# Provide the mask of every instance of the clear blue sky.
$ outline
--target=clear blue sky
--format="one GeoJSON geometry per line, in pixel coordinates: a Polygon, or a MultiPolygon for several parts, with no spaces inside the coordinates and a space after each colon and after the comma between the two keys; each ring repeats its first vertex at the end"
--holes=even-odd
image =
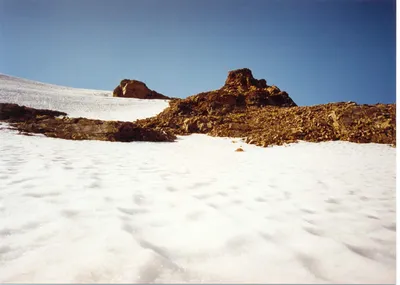
{"type": "Polygon", "coordinates": [[[251,69],[256,79],[265,78],[270,85],[276,85],[287,92],[300,105],[311,105],[339,101],[355,101],[359,103],[395,103],[396,68],[395,1],[387,0],[259,0],[59,0],[0,0],[0,73],[56,84],[75,87],[111,90],[124,78],[137,79],[145,82],[150,88],[169,96],[185,97],[204,91],[221,88],[229,70],[246,67],[251,69]]]}

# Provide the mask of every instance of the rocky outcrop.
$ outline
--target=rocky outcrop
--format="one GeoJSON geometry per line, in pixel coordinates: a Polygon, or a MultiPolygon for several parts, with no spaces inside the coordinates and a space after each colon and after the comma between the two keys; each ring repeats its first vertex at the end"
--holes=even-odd
{"type": "Polygon", "coordinates": [[[114,89],[113,94],[113,96],[116,97],[134,98],[141,99],[170,99],[170,98],[166,96],[155,91],[151,90],[147,87],[145,83],[141,82],[142,81],[125,79],[120,82],[120,84],[114,89]]]}
{"type": "Polygon", "coordinates": [[[243,138],[246,143],[253,144],[264,147],[295,142],[299,140],[314,142],[340,140],[361,143],[373,143],[396,144],[396,108],[394,104],[358,105],[354,103],[333,103],[308,107],[298,107],[284,108],[273,106],[266,106],[262,108],[252,107],[240,110],[236,110],[222,115],[175,115],[173,107],[152,118],[138,121],[139,125],[150,127],[160,130],[170,131],[175,134],[184,135],[195,133],[202,133],[222,137],[234,137],[243,138]]]}
{"type": "Polygon", "coordinates": [[[313,142],[340,140],[362,143],[372,142],[377,143],[396,144],[395,104],[359,105],[353,102],[328,104],[308,107],[298,107],[288,95],[275,86],[269,86],[264,79],[258,80],[253,77],[249,68],[230,71],[223,87],[217,90],[198,94],[181,100],[171,100],[169,107],[155,117],[138,121],[138,125],[169,131],[175,134],[184,135],[195,133],[202,133],[215,136],[244,138],[245,142],[261,146],[278,145],[294,142],[301,140],[313,142]]]}
{"type": "Polygon", "coordinates": [[[66,116],[67,114],[63,112],[55,111],[44,109],[39,109],[31,108],[23,106],[20,106],[16,104],[4,103],[0,103],[0,120],[4,121],[15,122],[21,122],[35,118],[39,116],[47,116],[51,117],[62,116],[66,116]]]}
{"type": "MultiPolygon", "coordinates": [[[[236,70],[230,71],[224,85],[220,89],[202,93],[183,99],[171,100],[169,107],[162,112],[157,117],[141,121],[146,125],[157,127],[170,129],[179,134],[200,133],[207,133],[212,130],[214,125],[218,125],[224,117],[229,114],[244,114],[254,109],[261,108],[266,106],[289,107],[297,106],[285,91],[281,91],[277,86],[268,86],[265,79],[258,80],[254,78],[250,69],[245,68],[236,70]]],[[[244,126],[239,126],[239,133],[248,127],[244,126]]]]}
{"type": "Polygon", "coordinates": [[[254,79],[251,70],[245,68],[232,71],[230,71],[223,87],[217,90],[206,92],[191,96],[185,99],[177,100],[171,100],[169,108],[164,111],[164,114],[168,114],[172,116],[183,116],[188,117],[213,115],[220,116],[232,112],[238,111],[242,112],[248,108],[255,107],[263,107],[269,105],[283,107],[292,107],[296,105],[286,92],[282,91],[277,86],[268,86],[266,80],[262,79],[260,80],[254,79]]]}
{"type": "Polygon", "coordinates": [[[267,83],[265,79],[258,80],[253,77],[251,70],[247,68],[242,68],[244,69],[240,69],[234,70],[229,72],[223,88],[228,88],[230,87],[234,89],[236,88],[240,88],[248,90],[252,87],[261,88],[268,88],[267,83]]]}
{"type": "Polygon", "coordinates": [[[275,106],[288,107],[296,106],[295,102],[290,98],[287,92],[280,90],[276,85],[268,86],[265,79],[258,80],[254,78],[250,69],[246,68],[230,71],[224,85],[218,92],[222,94],[224,93],[236,97],[238,105],[242,105],[261,107],[269,105],[275,106]]]}
{"type": "Polygon", "coordinates": [[[42,134],[49,137],[73,140],[90,140],[113,141],[125,142],[138,141],[163,142],[171,142],[175,140],[176,136],[169,132],[139,126],[134,123],[128,122],[95,120],[83,118],[71,118],[65,117],[59,118],[55,116],[66,115],[65,113],[47,110],[41,110],[25,107],[14,104],[0,103],[0,120],[9,122],[12,127],[24,134],[42,134]]]}
{"type": "MultiPolygon", "coordinates": [[[[174,141],[176,135],[186,135],[194,133],[201,133],[213,136],[242,138],[244,142],[264,147],[295,142],[299,140],[314,142],[340,140],[361,143],[373,143],[396,144],[396,108],[394,104],[358,105],[354,102],[336,103],[306,107],[298,107],[288,95],[275,86],[269,86],[264,79],[256,80],[248,68],[230,71],[224,85],[220,89],[191,96],[185,99],[171,99],[167,108],[157,116],[132,123],[94,120],[79,118],[56,118],[65,113],[21,107],[14,104],[0,105],[0,120],[9,120],[20,132],[35,133],[42,133],[48,136],[69,139],[91,139],[115,141],[174,141]]],[[[149,91],[143,82],[137,89],[126,88],[129,82],[121,82],[121,90],[126,93],[126,90],[137,90],[143,94],[149,91]]]]}

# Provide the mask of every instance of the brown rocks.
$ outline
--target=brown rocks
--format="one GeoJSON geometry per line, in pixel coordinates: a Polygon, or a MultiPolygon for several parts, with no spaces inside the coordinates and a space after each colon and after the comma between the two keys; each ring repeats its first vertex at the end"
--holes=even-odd
{"type": "Polygon", "coordinates": [[[273,85],[269,87],[265,79],[258,80],[253,77],[251,70],[245,68],[228,72],[228,77],[223,87],[219,91],[223,92],[224,91],[230,94],[236,94],[236,97],[240,96],[246,106],[255,106],[259,107],[269,105],[291,107],[296,105],[286,92],[282,92],[279,88],[273,85]]]}
{"type": "Polygon", "coordinates": [[[149,128],[140,127],[133,123],[127,122],[94,120],[82,118],[65,118],[61,119],[57,118],[44,118],[46,119],[33,120],[25,121],[27,122],[12,124],[18,130],[25,133],[40,133],[50,137],[74,140],[90,140],[113,141],[125,142],[138,141],[149,141],[153,142],[170,141],[174,141],[175,136],[166,132],[159,131],[149,128]]]}
{"type": "Polygon", "coordinates": [[[183,128],[186,133],[206,133],[210,130],[212,129],[213,124],[206,118],[208,117],[195,117],[193,118],[188,118],[183,121],[183,128]]]}
{"type": "Polygon", "coordinates": [[[228,88],[236,89],[239,87],[243,89],[243,90],[247,90],[253,86],[257,88],[267,88],[267,84],[265,79],[258,80],[253,77],[251,70],[247,68],[242,68],[244,69],[240,69],[234,70],[229,72],[223,88],[230,89],[228,88]]]}
{"type": "Polygon", "coordinates": [[[236,149],[235,152],[244,152],[243,148],[240,147],[236,149]]]}
{"type": "Polygon", "coordinates": [[[36,109],[9,103],[0,103],[0,120],[4,121],[15,122],[20,122],[35,118],[35,117],[40,116],[47,117],[66,116],[67,114],[63,112],[55,111],[44,109],[36,109]]]}
{"type": "Polygon", "coordinates": [[[65,113],[47,110],[40,110],[12,104],[4,104],[0,103],[0,120],[6,121],[10,123],[12,127],[25,134],[39,133],[49,137],[59,138],[73,140],[90,140],[113,141],[127,142],[136,141],[167,142],[171,142],[175,140],[176,136],[169,132],[150,128],[142,127],[134,123],[128,122],[110,121],[94,120],[83,118],[70,118],[66,117],[60,118],[54,116],[65,115],[65,113]]]}
{"type": "MultiPolygon", "coordinates": [[[[275,86],[268,86],[265,80],[257,80],[252,76],[252,72],[248,69],[237,69],[239,70],[230,71],[223,87],[217,90],[202,93],[183,99],[170,101],[170,106],[157,116],[157,117],[140,121],[145,125],[155,125],[170,128],[177,134],[202,133],[206,133],[210,132],[214,125],[222,125],[226,115],[238,116],[231,122],[242,124],[243,120],[241,120],[248,112],[251,108],[260,108],[270,105],[282,107],[292,107],[296,105],[286,92],[283,92],[275,86]],[[193,122],[200,118],[202,119],[201,125],[193,122]]],[[[238,136],[248,127],[244,126],[236,127],[230,126],[235,129],[238,136]]]]}
{"type": "Polygon", "coordinates": [[[332,103],[318,106],[284,108],[273,106],[267,106],[263,108],[247,108],[241,112],[237,111],[218,116],[214,115],[202,116],[175,116],[168,113],[162,113],[155,117],[137,122],[141,125],[157,126],[163,129],[182,135],[193,133],[206,133],[212,136],[245,138],[246,143],[264,147],[272,145],[282,145],[288,143],[293,143],[299,140],[315,142],[339,140],[363,143],[367,142],[391,144],[396,144],[395,104],[359,105],[352,103],[332,103]],[[212,128],[199,128],[197,122],[205,124],[206,120],[212,128]]]}
{"type": "Polygon", "coordinates": [[[120,82],[120,84],[114,89],[113,94],[113,96],[116,97],[137,98],[138,99],[170,99],[170,98],[166,96],[155,91],[151,90],[147,87],[145,83],[141,82],[142,81],[125,79],[120,82]]]}
{"type": "Polygon", "coordinates": [[[138,124],[170,131],[175,134],[184,135],[194,133],[206,133],[213,136],[228,137],[245,137],[247,143],[263,147],[293,143],[299,140],[314,142],[337,140],[356,142],[369,142],[391,144],[396,144],[395,104],[359,105],[353,102],[328,104],[308,107],[297,107],[285,91],[281,91],[276,85],[268,86],[265,80],[254,79],[249,69],[240,69],[229,72],[225,85],[221,89],[202,93],[180,100],[172,100],[168,108],[155,117],[138,121],[138,124]]]}
{"type": "Polygon", "coordinates": [[[177,116],[193,117],[194,116],[220,116],[234,112],[241,112],[250,107],[261,107],[269,105],[285,107],[296,106],[296,105],[286,92],[282,92],[275,86],[268,86],[265,80],[258,80],[254,79],[249,69],[241,69],[229,72],[225,85],[220,89],[212,91],[206,92],[191,96],[185,99],[170,101],[170,107],[165,110],[161,116],[168,117],[172,120],[177,116]]]}
{"type": "Polygon", "coordinates": [[[355,142],[368,142],[392,144],[396,143],[395,105],[358,105],[353,102],[328,104],[308,107],[297,107],[285,91],[281,91],[276,85],[268,86],[265,80],[256,80],[249,69],[241,69],[230,72],[224,86],[220,89],[191,96],[185,99],[171,101],[170,106],[157,116],[149,119],[138,121],[140,125],[149,126],[171,131],[176,134],[184,135],[192,133],[206,133],[213,136],[228,137],[245,137],[247,143],[263,147],[291,143],[301,140],[313,142],[340,140],[355,142]]]}

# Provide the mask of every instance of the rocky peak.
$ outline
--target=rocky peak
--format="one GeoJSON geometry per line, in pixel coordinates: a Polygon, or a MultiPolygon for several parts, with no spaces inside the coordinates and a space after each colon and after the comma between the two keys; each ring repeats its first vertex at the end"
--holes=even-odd
{"type": "Polygon", "coordinates": [[[228,73],[228,76],[225,82],[224,88],[231,88],[248,90],[251,86],[258,88],[265,88],[267,87],[267,83],[265,79],[258,80],[253,77],[252,72],[250,69],[246,68],[242,68],[242,69],[233,70],[228,73]]]}

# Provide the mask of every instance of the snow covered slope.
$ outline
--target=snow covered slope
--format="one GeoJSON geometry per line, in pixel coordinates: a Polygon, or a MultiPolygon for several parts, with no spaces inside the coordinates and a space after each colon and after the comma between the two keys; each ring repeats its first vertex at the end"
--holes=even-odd
{"type": "Polygon", "coordinates": [[[0,74],[0,103],[15,103],[25,105],[29,107],[50,109],[65,112],[71,117],[84,117],[92,119],[131,121],[156,115],[169,105],[167,100],[143,100],[131,98],[114,98],[111,91],[94,90],[65,87],[32,81],[0,74]]]}
{"type": "MultiPolygon", "coordinates": [[[[394,283],[396,274],[395,163],[396,150],[386,145],[339,142],[303,143],[265,149],[227,139],[195,135],[180,137],[177,143],[126,143],[90,141],[69,141],[37,136],[22,136],[0,127],[0,282],[53,282],[126,283],[144,282],[169,283],[179,282],[340,283],[394,283]],[[246,152],[233,152],[241,144],[246,152]]],[[[156,107],[148,103],[99,96],[101,91],[74,91],[63,92],[66,106],[72,111],[85,113],[78,102],[84,101],[91,116],[121,116],[120,111],[128,118],[129,111],[154,112],[156,107]]],[[[33,106],[45,98],[51,106],[61,106],[58,87],[40,87],[32,96],[26,87],[18,89],[22,82],[18,81],[0,93],[18,94],[18,103],[33,106]]]]}

